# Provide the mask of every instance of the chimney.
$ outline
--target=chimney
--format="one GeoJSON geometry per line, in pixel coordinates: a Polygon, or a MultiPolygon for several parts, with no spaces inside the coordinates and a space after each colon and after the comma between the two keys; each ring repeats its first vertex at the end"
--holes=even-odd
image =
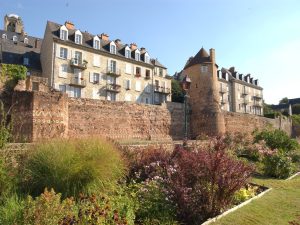
{"type": "Polygon", "coordinates": [[[39,40],[40,39],[35,39],[34,47],[37,48],[38,48],[39,40]]]}
{"type": "Polygon", "coordinates": [[[107,41],[109,41],[109,35],[104,33],[103,32],[100,36],[102,40],[107,41]]]}
{"type": "Polygon", "coordinates": [[[210,56],[211,62],[216,63],[215,56],[215,49],[211,48],[209,51],[210,51],[210,56]]]}
{"type": "Polygon", "coordinates": [[[65,24],[66,28],[69,29],[73,30],[75,28],[73,23],[69,21],[66,21],[65,24]]]}
{"type": "Polygon", "coordinates": [[[137,44],[135,43],[131,43],[130,46],[131,50],[133,51],[137,49],[137,44]]]}
{"type": "Polygon", "coordinates": [[[230,67],[229,71],[233,74],[235,71],[235,67],[230,67]]]}
{"type": "Polygon", "coordinates": [[[123,44],[122,43],[120,39],[116,39],[115,42],[117,45],[123,44]]]}
{"type": "Polygon", "coordinates": [[[146,52],[146,48],[142,47],[141,46],[140,50],[142,54],[146,52]]]}

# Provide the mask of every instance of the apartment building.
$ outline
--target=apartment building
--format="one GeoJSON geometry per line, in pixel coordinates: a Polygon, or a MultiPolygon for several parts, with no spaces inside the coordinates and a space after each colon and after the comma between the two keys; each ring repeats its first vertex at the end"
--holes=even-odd
{"type": "Polygon", "coordinates": [[[123,44],[120,39],[110,40],[108,34],[94,35],[77,29],[71,22],[67,22],[63,25],[48,21],[46,27],[44,38],[41,49],[41,61],[43,72],[43,76],[48,78],[49,84],[53,88],[67,93],[71,97],[77,97],[97,99],[113,101],[125,101],[149,104],[160,104],[166,102],[171,101],[171,81],[167,73],[167,68],[160,63],[157,59],[151,59],[148,51],[144,48],[138,48],[136,43],[127,44],[123,44]]]}
{"type": "Polygon", "coordinates": [[[27,67],[27,75],[41,76],[42,72],[40,61],[41,40],[39,38],[30,36],[24,31],[24,27],[23,23],[21,19],[18,15],[14,14],[9,14],[4,17],[4,29],[0,31],[0,63],[22,65],[27,67]]]}
{"type": "MultiPolygon", "coordinates": [[[[230,69],[222,68],[218,71],[218,65],[213,63],[212,62],[215,57],[215,51],[212,49],[210,56],[203,47],[194,57],[190,57],[187,61],[184,70],[174,75],[174,79],[180,80],[187,75],[192,79],[192,87],[195,87],[196,90],[201,88],[197,82],[200,76],[206,76],[209,74],[211,80],[207,80],[206,84],[201,84],[203,89],[204,85],[212,85],[205,92],[200,90],[199,90],[204,100],[203,96],[211,94],[212,90],[217,90],[219,97],[218,99],[221,110],[258,115],[263,115],[263,88],[259,86],[258,80],[253,78],[250,74],[245,75],[237,72],[233,66],[230,69]],[[186,69],[195,65],[199,65],[199,67],[195,68],[191,71],[186,69]],[[217,77],[215,82],[215,76],[217,77]],[[211,82],[211,84],[207,82],[211,82]]],[[[206,100],[200,104],[212,104],[206,100]]]]}
{"type": "Polygon", "coordinates": [[[258,79],[254,79],[250,74],[245,75],[237,72],[233,66],[229,69],[223,68],[217,71],[219,85],[220,105],[223,110],[236,112],[253,114],[258,115],[263,115],[263,88],[259,86],[258,79]]]}

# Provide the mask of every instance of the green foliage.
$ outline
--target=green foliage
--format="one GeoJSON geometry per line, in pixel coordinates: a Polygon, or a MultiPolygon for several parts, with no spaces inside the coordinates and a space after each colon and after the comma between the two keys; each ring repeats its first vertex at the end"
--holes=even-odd
{"type": "Polygon", "coordinates": [[[117,209],[112,203],[110,198],[106,196],[96,195],[81,195],[75,202],[72,197],[61,201],[61,194],[56,194],[52,188],[51,192],[46,189],[43,194],[36,198],[28,197],[25,203],[25,208],[23,213],[24,217],[23,225],[30,225],[34,224],[39,225],[73,224],[83,225],[87,224],[102,225],[117,225],[126,224],[133,225],[134,223],[133,219],[129,220],[120,212],[118,207],[117,209]]]}
{"type": "Polygon", "coordinates": [[[132,184],[132,188],[134,195],[137,199],[138,205],[136,215],[138,224],[158,224],[162,225],[173,224],[178,224],[175,220],[176,216],[176,208],[174,204],[173,204],[165,193],[163,185],[159,182],[155,180],[143,182],[142,183],[132,184]]]}
{"type": "Polygon", "coordinates": [[[179,81],[172,79],[171,83],[172,87],[172,101],[174,102],[178,102],[183,103],[184,101],[184,92],[181,87],[179,81]]]}
{"type": "Polygon", "coordinates": [[[1,69],[1,80],[6,82],[6,87],[9,89],[13,89],[16,84],[17,84],[19,80],[25,80],[27,72],[27,68],[26,67],[22,65],[8,64],[1,64],[2,68],[1,69]]]}
{"type": "Polygon", "coordinates": [[[4,201],[0,204],[0,224],[7,225],[11,225],[22,224],[23,222],[23,215],[24,205],[24,201],[21,199],[15,194],[6,197],[4,201]]]}
{"type": "Polygon", "coordinates": [[[1,112],[0,119],[0,149],[2,149],[8,142],[11,137],[12,127],[12,122],[10,121],[8,121],[8,116],[4,109],[4,105],[2,101],[0,101],[0,114],[1,112]]]}
{"type": "Polygon", "coordinates": [[[299,126],[300,124],[300,115],[296,114],[292,115],[293,126],[294,125],[295,125],[299,126]]]}
{"type": "Polygon", "coordinates": [[[255,196],[257,192],[257,190],[258,188],[254,186],[252,187],[253,186],[249,186],[242,188],[235,193],[234,196],[234,202],[235,204],[239,204],[255,196]]]}
{"type": "Polygon", "coordinates": [[[292,106],[292,113],[295,114],[300,114],[300,104],[296,104],[292,106]]]}
{"type": "Polygon", "coordinates": [[[285,104],[289,102],[287,101],[289,101],[287,97],[282,98],[279,102],[279,104],[285,104]]]}
{"type": "Polygon", "coordinates": [[[263,109],[264,115],[269,114],[274,114],[274,111],[271,107],[271,106],[265,103],[263,105],[263,109]]]}
{"type": "Polygon", "coordinates": [[[7,167],[3,161],[4,160],[0,159],[0,204],[4,197],[5,197],[10,194],[11,190],[12,190],[14,185],[13,178],[9,173],[9,171],[7,167]]]}
{"type": "Polygon", "coordinates": [[[286,156],[287,155],[279,151],[275,153],[265,156],[265,158],[263,160],[264,168],[264,172],[266,176],[268,176],[282,179],[285,178],[289,177],[295,171],[295,167],[292,162],[292,160],[291,158],[286,156]]]}
{"type": "Polygon", "coordinates": [[[291,152],[299,149],[299,145],[297,141],[293,139],[290,138],[284,131],[278,130],[263,130],[263,131],[256,133],[255,136],[254,140],[257,144],[260,141],[265,141],[266,144],[269,148],[274,149],[281,149],[285,152],[291,152]]]}
{"type": "Polygon", "coordinates": [[[121,158],[120,153],[110,144],[104,141],[97,139],[85,139],[81,140],[56,140],[46,143],[41,143],[37,144],[25,163],[22,183],[24,190],[36,196],[43,192],[44,188],[53,188],[63,195],[63,197],[72,196],[77,197],[80,192],[86,193],[94,190],[109,191],[115,188],[119,179],[123,177],[125,170],[124,162],[121,158]]]}

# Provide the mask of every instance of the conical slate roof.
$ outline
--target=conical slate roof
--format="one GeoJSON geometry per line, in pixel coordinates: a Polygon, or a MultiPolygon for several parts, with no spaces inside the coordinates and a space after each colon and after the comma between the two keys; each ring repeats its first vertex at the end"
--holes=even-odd
{"type": "Polygon", "coordinates": [[[191,59],[189,61],[186,65],[184,69],[185,69],[194,65],[206,62],[211,62],[210,56],[209,55],[206,50],[202,47],[198,53],[191,59]]]}

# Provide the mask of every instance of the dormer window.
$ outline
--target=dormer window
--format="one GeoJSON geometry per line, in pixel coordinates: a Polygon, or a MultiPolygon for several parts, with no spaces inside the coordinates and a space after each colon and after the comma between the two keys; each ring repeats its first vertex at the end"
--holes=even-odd
{"type": "Polygon", "coordinates": [[[136,51],[135,55],[135,59],[136,61],[140,61],[140,52],[138,51],[136,51]]]}
{"type": "Polygon", "coordinates": [[[100,40],[98,36],[95,36],[93,41],[93,45],[94,49],[100,49],[100,40]]]}
{"type": "Polygon", "coordinates": [[[144,62],[146,63],[150,63],[150,57],[148,53],[145,53],[144,62]]]}
{"type": "Polygon", "coordinates": [[[115,54],[116,54],[116,46],[112,41],[110,44],[110,53],[115,54]]]}
{"type": "Polygon", "coordinates": [[[2,39],[7,39],[7,35],[6,34],[2,34],[2,39]]]}
{"type": "Polygon", "coordinates": [[[80,31],[78,29],[75,33],[75,43],[78,44],[82,44],[82,35],[80,31]]]}
{"type": "Polygon", "coordinates": [[[23,65],[24,65],[28,66],[29,64],[29,58],[25,57],[23,60],[23,65]]]}
{"type": "Polygon", "coordinates": [[[60,39],[63,40],[68,40],[68,31],[66,27],[64,26],[63,25],[60,29],[60,39]]]}
{"type": "Polygon", "coordinates": [[[18,40],[17,36],[13,36],[13,42],[17,42],[18,40]]]}
{"type": "Polygon", "coordinates": [[[131,58],[131,51],[129,47],[127,46],[125,49],[125,57],[127,58],[131,58]]]}
{"type": "Polygon", "coordinates": [[[27,44],[28,44],[28,38],[24,38],[24,43],[27,44]]]}

